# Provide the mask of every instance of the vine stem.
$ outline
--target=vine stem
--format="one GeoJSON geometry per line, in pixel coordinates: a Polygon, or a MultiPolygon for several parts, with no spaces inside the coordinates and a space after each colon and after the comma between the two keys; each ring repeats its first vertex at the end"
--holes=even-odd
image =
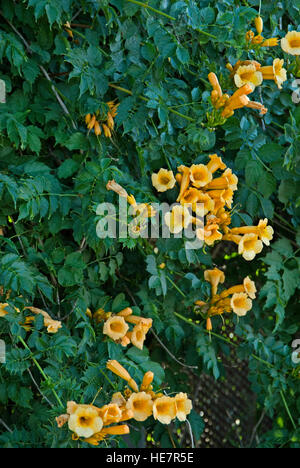
{"type": "MultiPolygon", "coordinates": [[[[172,113],[180,117],[192,122],[195,122],[195,119],[192,118],[176,111],[170,107],[168,107],[168,110],[172,113]]],[[[113,88],[123,92],[132,96],[133,94],[133,92],[123,87],[121,87],[112,83],[110,83],[109,86],[113,88]]],[[[138,95],[139,99],[143,100],[143,101],[147,102],[150,100],[141,95],[138,95]]]]}
{"type": "MultiPolygon", "coordinates": [[[[18,336],[19,341],[23,344],[24,348],[28,350],[30,352],[30,356],[32,360],[36,366],[43,377],[46,383],[52,383],[52,381],[45,373],[38,362],[34,357],[30,349],[26,343],[21,336],[18,336]]],[[[54,388],[51,387],[52,392],[58,403],[63,409],[65,407],[59,397],[54,388]]]]}
{"type": "MultiPolygon", "coordinates": [[[[176,21],[176,18],[160,10],[156,9],[145,3],[135,0],[126,0],[129,2],[137,5],[154,12],[169,19],[173,21],[176,21]]],[[[198,28],[193,28],[194,29],[200,33],[214,39],[217,39],[217,36],[214,35],[202,30],[198,28]]],[[[187,26],[192,28],[193,27],[192,26],[188,24],[187,26]]]]}
{"type": "Polygon", "coordinates": [[[286,400],[285,397],[283,390],[281,390],[280,393],[284,406],[289,417],[293,426],[294,430],[298,429],[295,423],[289,408],[286,400]]]}

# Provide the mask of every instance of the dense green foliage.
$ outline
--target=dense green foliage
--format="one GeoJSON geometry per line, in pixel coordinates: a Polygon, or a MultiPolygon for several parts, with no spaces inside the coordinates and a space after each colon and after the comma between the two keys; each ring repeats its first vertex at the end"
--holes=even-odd
{"type": "MultiPolygon", "coordinates": [[[[104,405],[114,389],[121,389],[121,382],[104,368],[108,359],[118,359],[138,381],[146,370],[154,370],[157,389],[163,384],[172,392],[186,391],[192,399],[193,388],[187,382],[204,373],[212,373],[215,379],[226,379],[226,369],[222,364],[222,356],[233,352],[249,362],[249,378],[257,398],[257,421],[264,410],[273,422],[273,430],[260,436],[260,446],[300,447],[300,416],[299,365],[292,362],[292,343],[299,335],[299,311],[297,297],[300,287],[300,201],[299,197],[300,105],[292,100],[299,65],[291,55],[286,64],[288,79],[280,92],[274,82],[266,81],[254,94],[254,100],[263,101],[269,112],[262,118],[256,110],[241,109],[222,126],[211,128],[207,114],[211,112],[209,71],[217,74],[224,89],[232,93],[235,89],[225,65],[241,59],[255,59],[264,64],[284,55],[280,47],[253,49],[246,44],[245,34],[253,25],[259,6],[257,0],[193,1],[150,0],[148,4],[162,13],[128,0],[1,0],[0,79],[6,82],[7,104],[0,104],[0,225],[4,232],[0,239],[0,283],[5,289],[0,302],[10,302],[9,314],[0,319],[0,338],[6,342],[7,362],[0,365],[0,423],[0,447],[78,447],[67,430],[56,428],[55,418],[63,411],[53,393],[65,404],[70,400],[89,404],[102,386],[96,404],[104,405]],[[106,183],[113,178],[140,202],[163,201],[175,202],[176,195],[171,191],[161,196],[151,186],[151,174],[163,167],[175,169],[181,164],[206,163],[211,152],[219,154],[240,180],[234,200],[233,225],[252,224],[267,216],[275,231],[274,242],[251,262],[246,262],[230,243],[223,242],[201,250],[185,250],[184,239],[98,239],[96,206],[103,201],[117,202],[116,195],[106,190],[106,183]],[[193,303],[208,296],[209,284],[203,280],[203,270],[214,265],[225,270],[228,287],[238,283],[248,274],[255,280],[259,293],[250,313],[241,320],[227,315],[224,325],[219,317],[213,320],[213,335],[207,333],[204,321],[194,312],[193,303]],[[133,306],[135,314],[153,318],[153,329],[173,355],[194,369],[180,366],[150,332],[143,351],[131,346],[124,349],[102,334],[102,324],[96,325],[86,314],[86,308],[118,312],[128,305],[133,306]],[[108,101],[116,99],[120,103],[113,138],[88,133],[84,119],[86,114],[101,110],[105,115],[108,101]],[[64,325],[56,334],[48,334],[38,315],[30,332],[21,327],[28,315],[28,304],[46,310],[64,325]],[[67,21],[72,25],[73,39],[64,26],[67,21]],[[43,369],[45,378],[40,373],[36,363],[43,369]]],[[[265,37],[283,37],[288,29],[297,29],[300,7],[299,0],[284,0],[262,4],[265,37]]],[[[137,444],[141,434],[133,428],[144,427],[147,437],[163,447],[172,447],[168,429],[150,418],[146,423],[133,423],[130,443],[137,444]]],[[[199,440],[203,427],[199,407],[189,416],[195,438],[199,440]]],[[[178,422],[172,427],[174,440],[178,447],[186,426],[178,422]]],[[[112,445],[127,446],[121,438],[112,445]]]]}

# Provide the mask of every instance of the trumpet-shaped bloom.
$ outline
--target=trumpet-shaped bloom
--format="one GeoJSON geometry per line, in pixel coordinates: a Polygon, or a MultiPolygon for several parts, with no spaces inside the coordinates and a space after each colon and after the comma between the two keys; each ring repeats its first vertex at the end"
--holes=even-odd
{"type": "Polygon", "coordinates": [[[74,433],[79,437],[88,438],[101,431],[103,425],[103,421],[98,412],[96,408],[90,405],[76,405],[76,409],[71,414],[68,422],[69,428],[74,433]]]}
{"type": "MultiPolygon", "coordinates": [[[[215,207],[215,202],[208,193],[204,193],[200,192],[198,196],[198,202],[199,204],[203,204],[203,213],[202,212],[201,214],[199,210],[199,216],[204,215],[203,216],[207,214],[208,213],[213,211],[215,207]]],[[[197,214],[198,214],[197,210],[195,210],[197,214]]]]}
{"type": "Polygon", "coordinates": [[[180,233],[183,229],[188,227],[192,221],[192,217],[189,211],[186,207],[179,205],[177,205],[173,207],[172,211],[165,214],[165,222],[169,229],[171,233],[176,234],[180,233]]]}
{"type": "Polygon", "coordinates": [[[139,349],[143,349],[144,342],[146,338],[146,333],[144,328],[141,323],[140,323],[133,328],[131,336],[131,343],[139,349]]]}
{"type": "Polygon", "coordinates": [[[282,89],[282,85],[287,79],[287,72],[285,68],[283,68],[284,63],[283,59],[276,58],[273,62],[273,65],[269,66],[261,67],[261,71],[265,80],[274,80],[277,85],[279,89],[282,89]]]}
{"type": "Polygon", "coordinates": [[[198,188],[206,186],[207,184],[211,182],[212,178],[212,174],[209,170],[207,166],[203,164],[199,164],[195,165],[193,164],[190,169],[190,178],[194,186],[198,188]]]}
{"type": "Polygon", "coordinates": [[[247,294],[251,299],[255,299],[257,290],[256,289],[255,283],[247,276],[244,280],[243,283],[244,289],[247,294]]]}
{"type": "Polygon", "coordinates": [[[249,64],[251,65],[243,65],[238,68],[234,76],[234,80],[237,87],[240,88],[245,84],[249,84],[254,91],[255,87],[261,85],[263,81],[263,76],[261,72],[257,70],[254,64],[249,64]]]}
{"type": "Polygon", "coordinates": [[[103,421],[104,426],[105,425],[109,425],[113,423],[119,423],[122,417],[122,412],[118,405],[115,403],[110,403],[110,404],[103,406],[99,411],[99,413],[103,421]]]}
{"type": "Polygon", "coordinates": [[[44,318],[44,324],[47,328],[48,333],[53,333],[53,334],[57,333],[60,328],[62,328],[62,325],[60,321],[53,320],[48,313],[40,309],[33,307],[26,307],[26,309],[27,309],[34,313],[38,315],[41,314],[44,318]]]}
{"type": "Polygon", "coordinates": [[[258,239],[257,235],[253,233],[248,233],[250,234],[245,234],[240,240],[238,246],[238,250],[240,255],[241,253],[244,259],[249,261],[254,259],[256,255],[262,251],[263,247],[262,241],[258,239]]]}
{"type": "Polygon", "coordinates": [[[264,220],[260,220],[257,228],[258,234],[259,237],[264,244],[268,246],[270,245],[270,242],[273,238],[274,231],[272,227],[267,225],[268,224],[268,220],[266,217],[264,220]]]}
{"type": "Polygon", "coordinates": [[[114,373],[121,378],[128,382],[128,385],[136,392],[138,392],[138,387],[136,383],[132,378],[128,372],[118,361],[114,360],[109,360],[106,365],[107,369],[114,373]]]}
{"type": "Polygon", "coordinates": [[[125,321],[124,317],[118,316],[111,316],[105,323],[103,329],[103,334],[107,335],[115,341],[119,340],[119,339],[123,338],[129,329],[128,325],[125,321]]]}
{"type": "Polygon", "coordinates": [[[210,156],[209,154],[210,161],[207,165],[208,170],[212,173],[216,172],[219,169],[224,170],[226,169],[226,165],[222,160],[217,154],[211,154],[210,156]]]}
{"type": "Polygon", "coordinates": [[[143,392],[139,392],[137,393],[133,393],[127,401],[126,408],[132,411],[133,415],[133,419],[140,421],[145,421],[148,417],[152,415],[153,407],[153,402],[150,394],[143,392]]]}
{"type": "Polygon", "coordinates": [[[176,180],[172,171],[170,170],[165,169],[161,168],[157,174],[152,174],[152,183],[158,192],[164,192],[168,190],[173,188],[175,186],[176,180]]]}
{"type": "Polygon", "coordinates": [[[180,200],[180,202],[182,205],[187,204],[192,204],[197,203],[199,195],[200,195],[200,191],[195,188],[191,187],[192,188],[187,189],[185,193],[183,195],[180,200]]]}
{"type": "Polygon", "coordinates": [[[249,298],[246,293],[236,293],[232,296],[231,301],[231,307],[233,311],[233,312],[239,316],[245,316],[247,313],[252,307],[252,302],[249,298]]]}
{"type": "Polygon", "coordinates": [[[204,273],[204,280],[210,282],[212,289],[212,296],[216,295],[218,287],[218,285],[224,283],[225,279],[225,277],[224,272],[216,268],[215,268],[211,270],[206,270],[204,273]]]}
{"type": "Polygon", "coordinates": [[[292,55],[300,55],[300,32],[295,31],[291,31],[287,33],[285,37],[281,39],[281,46],[282,50],[292,55]]]}
{"type": "Polygon", "coordinates": [[[188,415],[189,415],[192,409],[192,401],[188,398],[186,393],[179,393],[174,397],[176,406],[176,416],[179,421],[186,421],[187,414],[188,415]]]}
{"type": "Polygon", "coordinates": [[[203,240],[206,244],[210,246],[214,244],[214,242],[215,242],[222,239],[223,235],[222,234],[218,229],[219,229],[219,224],[215,223],[211,223],[203,228],[198,228],[196,231],[196,236],[197,236],[199,240],[203,240]]]}
{"type": "Polygon", "coordinates": [[[170,424],[170,423],[176,416],[177,411],[175,399],[170,397],[164,396],[158,398],[154,401],[153,408],[153,414],[154,418],[163,424],[170,424]]]}

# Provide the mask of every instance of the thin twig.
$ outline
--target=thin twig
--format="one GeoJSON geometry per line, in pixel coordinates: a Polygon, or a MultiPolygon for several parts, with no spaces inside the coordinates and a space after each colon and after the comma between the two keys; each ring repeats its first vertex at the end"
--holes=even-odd
{"type": "Polygon", "coordinates": [[[0,422],[5,428],[8,432],[13,433],[13,432],[1,418],[0,421],[0,422]]]}
{"type": "Polygon", "coordinates": [[[183,367],[189,368],[192,369],[198,369],[198,366],[191,366],[183,363],[176,358],[165,345],[156,334],[153,330],[154,329],[150,329],[151,332],[159,343],[165,350],[170,356],[172,359],[183,367]]]}
{"type": "Polygon", "coordinates": [[[249,442],[249,446],[250,448],[252,444],[257,431],[264,418],[266,414],[266,409],[264,409],[257,423],[253,429],[251,437],[249,442]]]}
{"type": "Polygon", "coordinates": [[[48,403],[51,407],[55,407],[54,406],[50,401],[43,393],[35,380],[30,370],[31,369],[27,369],[28,372],[31,378],[31,379],[39,392],[42,396],[48,403]]]}
{"type": "Polygon", "coordinates": [[[195,447],[194,438],[192,428],[190,423],[188,419],[187,418],[186,423],[189,431],[191,442],[191,448],[194,449],[195,447]]]}
{"type": "MultiPolygon", "coordinates": [[[[57,100],[64,112],[64,113],[70,117],[70,113],[63,101],[56,90],[54,85],[48,73],[43,66],[39,64],[39,67],[47,80],[51,83],[51,88],[57,100]]],[[[16,29],[14,25],[6,18],[1,10],[0,9],[0,13],[3,17],[7,23],[18,36],[20,38],[24,45],[28,53],[31,55],[33,52],[30,46],[30,45],[20,32],[16,29]]],[[[72,125],[75,130],[77,129],[75,122],[71,119],[72,125]]]]}

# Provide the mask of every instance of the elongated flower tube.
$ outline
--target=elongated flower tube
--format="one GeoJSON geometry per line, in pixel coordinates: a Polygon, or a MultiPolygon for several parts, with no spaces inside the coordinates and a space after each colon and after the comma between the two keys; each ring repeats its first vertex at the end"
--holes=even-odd
{"type": "Polygon", "coordinates": [[[108,370],[109,370],[114,373],[121,378],[128,382],[128,384],[135,392],[139,391],[138,387],[136,383],[131,377],[129,373],[126,370],[118,361],[114,360],[109,360],[111,361],[108,361],[106,366],[108,370]]]}
{"type": "Polygon", "coordinates": [[[154,373],[150,371],[149,371],[145,373],[143,379],[140,390],[143,391],[147,391],[151,385],[153,381],[154,377],[154,373]]]}
{"type": "Polygon", "coordinates": [[[111,180],[107,183],[106,188],[109,191],[113,191],[119,195],[119,196],[127,199],[128,198],[128,194],[124,188],[118,184],[113,180],[111,180]]]}
{"type": "Polygon", "coordinates": [[[24,307],[37,315],[41,314],[44,318],[44,324],[47,328],[48,333],[57,333],[60,328],[62,328],[62,323],[59,321],[53,320],[48,313],[40,309],[33,307],[24,307]]]}
{"type": "Polygon", "coordinates": [[[263,30],[263,21],[261,17],[259,16],[257,17],[256,17],[254,21],[255,23],[255,27],[258,34],[261,34],[263,30]]]}
{"type": "Polygon", "coordinates": [[[204,273],[204,279],[209,282],[210,282],[211,286],[212,297],[213,296],[215,296],[217,292],[218,286],[220,283],[224,283],[225,279],[225,277],[224,273],[220,270],[216,268],[212,269],[214,270],[206,270],[204,273]]]}
{"type": "Polygon", "coordinates": [[[123,318],[128,318],[133,313],[132,308],[128,307],[120,311],[117,315],[120,316],[125,317],[123,318]]]}
{"type": "Polygon", "coordinates": [[[210,83],[213,88],[217,93],[219,98],[222,97],[222,90],[217,77],[215,74],[216,73],[211,72],[210,74],[209,72],[208,78],[210,83]]]}
{"type": "Polygon", "coordinates": [[[181,198],[185,192],[188,188],[190,181],[190,169],[187,167],[182,165],[178,167],[178,170],[182,175],[180,187],[180,191],[177,199],[177,203],[181,198]]]}

